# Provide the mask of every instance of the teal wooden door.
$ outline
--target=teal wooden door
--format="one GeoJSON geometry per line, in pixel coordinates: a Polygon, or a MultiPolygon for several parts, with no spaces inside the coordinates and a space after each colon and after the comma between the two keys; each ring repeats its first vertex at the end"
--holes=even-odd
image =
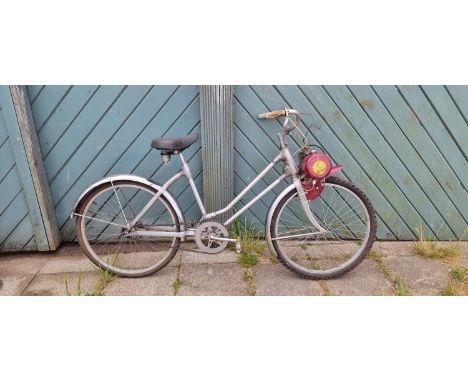
{"type": "MultiPolygon", "coordinates": [[[[58,222],[63,240],[74,240],[74,223],[68,219],[74,202],[84,188],[102,177],[114,174],[131,173],[150,178],[161,184],[179,169],[178,159],[174,158],[168,166],[163,166],[158,152],[151,149],[150,143],[153,138],[161,136],[178,136],[200,131],[200,125],[198,86],[28,86],[28,92],[58,222]]],[[[170,191],[179,202],[187,218],[199,216],[197,206],[185,180],[181,180],[172,187],[170,191]]],[[[186,151],[186,157],[189,161],[198,188],[202,192],[202,178],[201,147],[200,140],[186,151]]]]}
{"type": "Polygon", "coordinates": [[[46,251],[55,249],[58,243],[57,236],[53,229],[54,221],[44,222],[40,204],[43,203],[43,209],[47,204],[47,196],[43,191],[41,183],[34,180],[34,176],[40,173],[41,168],[33,163],[38,154],[30,148],[34,138],[28,135],[21,103],[27,102],[24,98],[24,89],[2,85],[0,89],[0,252],[36,250],[46,251]]]}
{"type": "MultiPolygon", "coordinates": [[[[417,238],[417,228],[422,226],[425,235],[443,240],[461,239],[468,226],[468,122],[468,87],[464,86],[235,86],[235,190],[238,194],[252,178],[276,155],[278,149],[276,135],[281,125],[276,121],[261,121],[256,118],[257,114],[265,111],[288,107],[304,112],[304,121],[309,132],[309,142],[322,146],[336,162],[345,165],[341,176],[355,183],[368,194],[376,209],[378,218],[378,238],[389,240],[413,240],[417,238]]],[[[258,220],[260,226],[265,220],[266,212],[274,197],[274,193],[252,209],[249,218],[258,220]]],[[[253,193],[258,193],[282,171],[279,165],[275,172],[267,177],[265,182],[254,188],[253,193]]],[[[293,152],[297,150],[301,141],[300,136],[294,133],[294,137],[288,141],[293,152]]]]}

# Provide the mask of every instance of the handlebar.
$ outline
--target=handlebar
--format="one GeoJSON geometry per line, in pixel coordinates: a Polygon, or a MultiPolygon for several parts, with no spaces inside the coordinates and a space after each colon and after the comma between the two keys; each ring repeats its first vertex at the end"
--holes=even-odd
{"type": "Polygon", "coordinates": [[[286,109],[281,109],[283,110],[279,110],[258,114],[258,118],[261,119],[275,119],[287,115],[286,109]]]}
{"type": "Polygon", "coordinates": [[[272,111],[259,114],[256,116],[260,119],[276,119],[282,117],[288,117],[290,114],[295,115],[295,120],[293,124],[292,122],[290,127],[287,126],[291,123],[290,118],[286,118],[283,124],[284,133],[289,133],[300,123],[301,119],[301,113],[294,109],[290,109],[284,108],[286,109],[272,111]]]}

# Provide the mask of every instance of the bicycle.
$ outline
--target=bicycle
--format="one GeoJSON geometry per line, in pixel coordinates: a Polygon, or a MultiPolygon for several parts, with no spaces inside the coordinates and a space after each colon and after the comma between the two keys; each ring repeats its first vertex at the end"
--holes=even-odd
{"type": "Polygon", "coordinates": [[[95,265],[116,275],[124,277],[141,277],[149,275],[162,269],[173,259],[180,247],[182,240],[194,239],[199,250],[211,254],[221,253],[231,241],[236,244],[236,249],[240,253],[242,243],[236,238],[229,237],[227,227],[240,215],[287,177],[293,180],[277,197],[269,209],[265,225],[265,238],[269,248],[286,268],[301,276],[318,280],[338,277],[356,267],[369,252],[375,239],[376,229],[375,211],[366,195],[355,185],[334,175],[343,169],[341,165],[333,166],[330,156],[312,149],[304,134],[299,156],[301,163],[297,165],[284,139],[301,123],[301,113],[292,108],[258,114],[259,119],[274,119],[284,117],[281,131],[278,135],[280,153],[228,205],[218,211],[207,213],[192,177],[191,172],[182,152],[198,140],[197,133],[177,138],[155,138],[151,144],[152,148],[160,150],[163,162],[167,164],[173,155],[180,156],[181,170],[161,186],[148,179],[130,174],[111,176],[94,183],[81,194],[73,207],[71,218],[76,217],[77,237],[84,252],[95,265]],[[181,177],[186,177],[202,215],[196,224],[188,225],[177,202],[167,190],[181,177]],[[221,224],[213,220],[219,215],[231,210],[259,180],[279,162],[283,162],[283,174],[221,224]]]}

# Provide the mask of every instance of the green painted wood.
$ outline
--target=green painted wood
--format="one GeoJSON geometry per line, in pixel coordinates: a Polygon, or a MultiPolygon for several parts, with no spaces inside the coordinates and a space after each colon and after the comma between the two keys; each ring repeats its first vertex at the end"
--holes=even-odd
{"type": "Polygon", "coordinates": [[[9,86],[0,86],[0,130],[5,140],[2,145],[1,150],[7,152],[1,156],[10,158],[6,163],[7,170],[3,170],[4,175],[0,182],[0,251],[19,250],[26,249],[49,250],[49,245],[41,214],[40,207],[36,196],[35,189],[18,122],[9,86]]]}
{"type": "MultiPolygon", "coordinates": [[[[235,171],[235,193],[240,192],[251,179],[255,171],[259,171],[277,152],[276,134],[280,126],[276,121],[258,121],[256,114],[266,111],[286,107],[292,107],[309,114],[303,117],[309,132],[309,141],[321,145],[332,157],[334,161],[345,166],[341,176],[354,182],[368,194],[376,208],[379,226],[377,234],[379,239],[415,240],[420,225],[425,235],[443,240],[452,240],[460,238],[468,225],[467,171],[468,87],[437,86],[409,87],[380,86],[235,86],[235,146],[236,150],[235,171]]],[[[265,216],[261,208],[256,208],[249,216],[263,223],[265,216]]],[[[300,139],[298,135],[289,145],[293,151],[297,149],[300,139]]],[[[267,183],[274,181],[274,174],[267,179],[267,183]]]]}
{"type": "MultiPolygon", "coordinates": [[[[132,173],[151,178],[158,183],[162,183],[178,170],[178,160],[175,156],[168,166],[163,166],[158,151],[151,149],[150,143],[153,138],[160,136],[177,136],[196,132],[200,133],[200,106],[197,86],[48,86],[42,87],[30,86],[28,91],[32,104],[32,108],[58,223],[63,240],[73,240],[75,236],[74,222],[69,219],[71,209],[77,197],[88,185],[105,176],[123,173],[132,173]]],[[[179,181],[170,190],[178,200],[188,217],[199,218],[199,212],[194,204],[195,200],[183,180],[179,181]]],[[[188,159],[198,188],[203,193],[200,140],[187,150],[185,155],[188,159]]]]}
{"type": "MultiPolygon", "coordinates": [[[[335,161],[346,166],[341,176],[355,183],[367,193],[376,207],[378,220],[378,238],[383,239],[415,240],[417,227],[421,225],[426,236],[449,240],[460,238],[468,225],[468,164],[467,160],[468,146],[468,86],[236,86],[234,97],[234,169],[233,173],[234,193],[238,194],[271,160],[278,152],[277,133],[281,123],[274,121],[260,121],[255,117],[258,113],[287,106],[296,108],[309,114],[304,116],[311,142],[322,145],[335,161]]],[[[61,236],[65,240],[74,240],[74,224],[69,219],[70,209],[82,189],[103,176],[120,173],[133,173],[151,178],[161,184],[178,169],[178,161],[175,157],[168,166],[163,166],[158,153],[150,148],[149,143],[155,136],[176,136],[196,132],[200,133],[200,101],[197,86],[35,86],[27,88],[61,236]]],[[[0,244],[14,243],[13,248],[37,249],[32,220],[2,112],[3,123],[0,133],[0,218],[13,223],[0,229],[0,244]]],[[[175,184],[171,191],[178,200],[188,219],[199,217],[199,211],[187,182],[183,180],[175,184]]],[[[258,228],[262,230],[268,209],[275,197],[289,183],[285,181],[246,213],[247,219],[255,219],[258,228]]],[[[186,151],[197,186],[203,196],[202,152],[200,140],[186,151]]],[[[245,196],[237,208],[259,193],[281,174],[282,168],[279,164],[245,196]]],[[[291,151],[296,151],[301,143],[300,136],[294,136],[290,143],[291,151]]]]}
{"type": "Polygon", "coordinates": [[[39,206],[43,225],[46,232],[48,244],[48,250],[53,250],[57,249],[60,243],[60,237],[57,224],[49,186],[45,171],[43,160],[38,141],[36,128],[34,122],[30,106],[30,102],[28,96],[25,86],[19,85],[12,85],[10,89],[16,113],[16,117],[22,138],[24,150],[33,182],[37,201],[39,206]]]}

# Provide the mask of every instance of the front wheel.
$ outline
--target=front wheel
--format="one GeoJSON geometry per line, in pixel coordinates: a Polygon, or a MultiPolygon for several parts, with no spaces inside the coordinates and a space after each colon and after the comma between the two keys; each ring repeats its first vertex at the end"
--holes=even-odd
{"type": "Polygon", "coordinates": [[[269,230],[270,245],[283,265],[292,271],[302,276],[315,280],[336,278],[356,267],[363,259],[371,248],[375,239],[376,229],[376,220],[374,208],[364,193],[357,187],[351,183],[336,177],[328,177],[323,192],[316,199],[309,201],[310,208],[318,222],[327,231],[321,234],[309,221],[300,202],[297,190],[294,188],[281,199],[273,212],[269,230]]]}

